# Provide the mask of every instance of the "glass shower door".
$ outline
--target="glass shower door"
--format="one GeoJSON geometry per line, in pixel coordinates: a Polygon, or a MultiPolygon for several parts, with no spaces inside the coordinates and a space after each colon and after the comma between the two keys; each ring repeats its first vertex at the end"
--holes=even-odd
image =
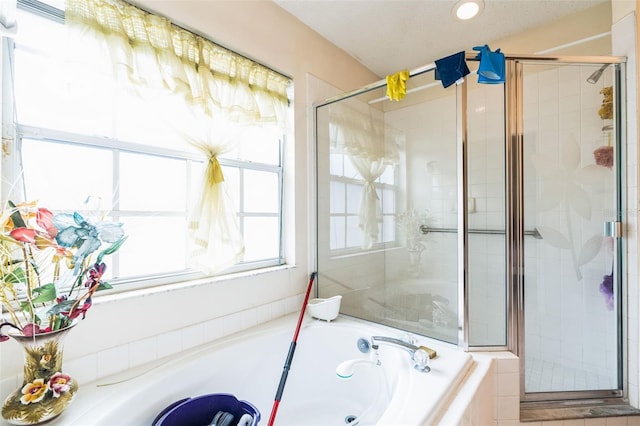
{"type": "Polygon", "coordinates": [[[318,219],[318,296],[322,298],[342,295],[341,313],[457,344],[459,335],[458,312],[458,262],[459,244],[458,221],[458,168],[460,87],[452,86],[445,90],[432,69],[411,77],[407,84],[407,97],[400,102],[388,100],[385,84],[317,106],[316,113],[318,219]]]}
{"type": "Polygon", "coordinates": [[[621,321],[620,289],[618,273],[620,214],[620,161],[616,133],[617,100],[615,94],[617,64],[609,66],[598,80],[592,74],[600,68],[600,64],[525,64],[523,68],[523,154],[524,228],[536,230],[536,237],[524,236],[524,330],[526,343],[524,350],[524,384],[525,400],[546,400],[555,392],[598,391],[607,390],[613,396],[621,386],[621,368],[618,348],[620,343],[621,321]]]}

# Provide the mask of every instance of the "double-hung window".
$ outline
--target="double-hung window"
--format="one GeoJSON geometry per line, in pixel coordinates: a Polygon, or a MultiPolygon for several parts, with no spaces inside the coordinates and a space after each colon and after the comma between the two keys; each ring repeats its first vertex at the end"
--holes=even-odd
{"type": "MultiPolygon", "coordinates": [[[[258,117],[254,123],[233,112],[235,96],[249,96],[258,84],[246,84],[246,94],[235,88],[225,91],[224,83],[233,77],[220,77],[215,58],[236,60],[233,53],[173,25],[166,20],[136,9],[136,18],[171,26],[174,46],[178,37],[198,41],[184,46],[209,48],[205,71],[203,50],[188,57],[179,44],[175,52],[185,55],[177,62],[187,68],[190,59],[200,61],[187,76],[172,63],[163,63],[163,52],[152,56],[154,64],[142,62],[139,56],[127,57],[136,67],[117,57],[110,58],[112,68],[104,66],[106,58],[97,51],[93,58],[90,48],[79,54],[72,49],[83,40],[69,41],[76,37],[65,23],[65,11],[34,0],[18,2],[16,37],[3,39],[3,98],[2,112],[3,128],[2,199],[37,202],[53,211],[75,211],[89,215],[99,212],[111,220],[123,223],[128,240],[113,257],[107,274],[114,285],[132,282],[154,284],[285,264],[282,245],[283,153],[290,108],[285,108],[276,125],[258,117]],[[208,73],[199,84],[210,92],[198,94],[195,86],[184,89],[185,81],[203,77],[198,73],[208,73]],[[212,108],[220,108],[216,93],[229,103],[226,115],[210,113],[212,108]],[[194,245],[200,245],[201,268],[193,267],[194,245]],[[206,268],[227,255],[229,261],[220,268],[206,268]],[[241,238],[232,244],[227,241],[234,228],[241,238]],[[226,212],[222,212],[216,203],[224,197],[226,212]],[[121,73],[133,73],[135,78],[118,79],[121,73]],[[182,75],[168,78],[165,74],[179,71],[182,75]],[[211,180],[220,185],[211,192],[211,180]],[[162,74],[160,83],[150,80],[162,74]],[[233,213],[219,222],[224,213],[233,213]],[[144,82],[142,91],[136,81],[144,82]]],[[[241,56],[238,60],[250,63],[249,68],[276,80],[281,97],[285,85],[288,106],[290,80],[241,56]]],[[[275,96],[269,93],[252,94],[257,97],[275,96]]],[[[131,52],[112,48],[112,54],[131,52]]]]}
{"type": "MultiPolygon", "coordinates": [[[[361,176],[353,165],[348,155],[336,153],[331,155],[330,160],[330,248],[334,254],[345,254],[360,251],[364,243],[361,215],[361,207],[362,195],[366,182],[361,176]]],[[[376,241],[371,243],[370,248],[382,248],[388,245],[393,245],[396,241],[396,201],[398,190],[396,179],[396,168],[392,165],[388,165],[380,176],[372,183],[375,189],[380,210],[376,222],[378,237],[376,241]]]]}
{"type": "Polygon", "coordinates": [[[329,245],[332,255],[337,256],[356,253],[365,250],[393,247],[397,244],[396,219],[397,206],[399,202],[399,186],[397,172],[404,135],[384,121],[382,112],[354,99],[347,105],[329,104],[329,138],[331,150],[329,167],[330,173],[330,234],[329,245]]]}

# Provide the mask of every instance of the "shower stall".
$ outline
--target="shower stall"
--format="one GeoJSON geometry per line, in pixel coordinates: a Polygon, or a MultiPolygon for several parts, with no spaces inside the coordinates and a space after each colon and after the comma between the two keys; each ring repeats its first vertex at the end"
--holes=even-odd
{"type": "Polygon", "coordinates": [[[502,84],[479,84],[475,56],[467,53],[467,62],[471,71],[462,84],[443,88],[432,64],[410,72],[405,99],[393,102],[387,98],[385,80],[315,104],[317,176],[317,251],[318,297],[342,296],[342,313],[445,341],[466,350],[513,350],[521,359],[521,400],[526,402],[598,397],[619,398],[624,394],[622,244],[624,116],[624,59],[615,57],[506,56],[506,82],[502,84]]]}

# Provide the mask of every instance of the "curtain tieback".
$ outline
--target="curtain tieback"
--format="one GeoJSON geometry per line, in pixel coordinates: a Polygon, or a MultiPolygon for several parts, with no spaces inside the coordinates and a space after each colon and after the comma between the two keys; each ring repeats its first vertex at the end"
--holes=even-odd
{"type": "Polygon", "coordinates": [[[224,181],[223,173],[221,167],[217,158],[214,154],[209,157],[209,161],[207,169],[207,179],[210,185],[215,185],[224,181]]]}
{"type": "Polygon", "coordinates": [[[376,200],[380,200],[379,199],[374,183],[369,181],[366,181],[364,185],[364,192],[372,197],[376,200]]]}

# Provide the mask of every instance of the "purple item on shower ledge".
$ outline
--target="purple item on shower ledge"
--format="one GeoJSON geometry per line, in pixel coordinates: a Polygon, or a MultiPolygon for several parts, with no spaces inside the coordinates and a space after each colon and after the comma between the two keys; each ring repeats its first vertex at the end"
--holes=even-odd
{"type": "Polygon", "coordinates": [[[611,274],[605,275],[601,284],[600,285],[600,292],[604,295],[608,310],[613,310],[614,295],[613,292],[613,270],[611,274]]]}

